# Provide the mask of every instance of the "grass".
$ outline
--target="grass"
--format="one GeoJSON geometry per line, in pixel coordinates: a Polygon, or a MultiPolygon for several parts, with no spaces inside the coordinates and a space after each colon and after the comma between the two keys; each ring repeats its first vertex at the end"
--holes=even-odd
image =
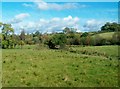
{"type": "Polygon", "coordinates": [[[42,49],[37,50],[35,46],[25,46],[24,49],[5,49],[1,52],[3,52],[3,56],[2,60],[3,64],[3,79],[2,86],[5,87],[55,87],[114,87],[118,86],[118,73],[117,46],[99,46],[91,47],[93,46],[84,47],[76,46],[71,48],[73,51],[60,50],[42,49]],[[103,55],[102,54],[103,52],[104,53],[108,56],[107,57],[103,55]],[[94,51],[98,52],[95,54],[90,52],[94,52],[94,51]],[[86,49],[87,53],[82,52],[86,49]],[[101,54],[101,55],[98,55],[100,52],[101,54]]]}
{"type": "Polygon", "coordinates": [[[107,40],[112,39],[112,37],[115,32],[107,32],[105,33],[100,33],[96,35],[91,36],[94,37],[98,35],[99,36],[105,39],[109,39],[107,40]]]}
{"type": "Polygon", "coordinates": [[[0,88],[2,88],[2,50],[0,48],[0,88]]]}
{"type": "Polygon", "coordinates": [[[108,33],[104,33],[98,34],[105,39],[112,39],[112,35],[113,36],[115,32],[106,32],[108,33]]]}

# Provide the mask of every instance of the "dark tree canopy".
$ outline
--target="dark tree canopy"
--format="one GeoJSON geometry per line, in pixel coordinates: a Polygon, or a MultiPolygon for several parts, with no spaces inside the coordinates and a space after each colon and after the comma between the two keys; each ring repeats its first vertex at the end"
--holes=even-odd
{"type": "Polygon", "coordinates": [[[48,40],[46,44],[50,47],[48,48],[52,48],[52,49],[56,48],[57,45],[61,46],[65,44],[66,44],[66,35],[61,33],[57,34],[56,34],[51,37],[52,38],[48,40]]]}
{"type": "Polygon", "coordinates": [[[109,32],[120,31],[120,24],[118,24],[114,22],[112,23],[108,22],[103,26],[101,27],[101,31],[109,32]]]}
{"type": "Polygon", "coordinates": [[[89,35],[87,34],[89,33],[85,32],[80,36],[83,37],[87,37],[89,35]]]}
{"type": "Polygon", "coordinates": [[[26,31],[22,30],[20,35],[20,39],[24,41],[25,39],[25,32],[26,31]]]}

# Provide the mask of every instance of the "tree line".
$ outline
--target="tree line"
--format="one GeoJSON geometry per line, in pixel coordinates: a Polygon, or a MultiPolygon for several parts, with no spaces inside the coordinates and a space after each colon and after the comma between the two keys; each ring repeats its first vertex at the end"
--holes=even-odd
{"type": "Polygon", "coordinates": [[[38,31],[35,32],[30,34],[25,32],[25,30],[23,29],[20,34],[14,34],[14,29],[13,29],[11,24],[5,24],[1,22],[0,21],[0,26],[2,29],[1,37],[0,40],[0,44],[3,49],[14,48],[18,45],[21,48],[26,44],[30,45],[41,44],[47,45],[49,48],[54,49],[64,48],[67,45],[86,45],[93,46],[110,45],[119,45],[120,43],[120,37],[119,33],[120,29],[120,24],[115,23],[111,23],[107,22],[104,26],[102,26],[100,31],[92,32],[83,32],[85,33],[79,32],[81,33],[76,32],[77,29],[73,28],[69,28],[69,27],[64,28],[63,32],[59,33],[46,34],[48,33],[43,34],[38,31]],[[111,39],[106,39],[100,36],[99,34],[101,33],[105,33],[106,32],[115,32],[112,37],[111,39]]]}

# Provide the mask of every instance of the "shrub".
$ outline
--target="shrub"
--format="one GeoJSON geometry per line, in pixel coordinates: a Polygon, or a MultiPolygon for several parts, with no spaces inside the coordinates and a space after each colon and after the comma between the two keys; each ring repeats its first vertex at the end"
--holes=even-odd
{"type": "Polygon", "coordinates": [[[58,49],[57,47],[62,48],[64,47],[62,46],[65,46],[67,39],[65,34],[60,33],[58,34],[53,35],[50,39],[49,39],[44,43],[46,44],[50,47],[48,48],[55,49],[57,48],[58,49]]]}
{"type": "Polygon", "coordinates": [[[19,44],[21,47],[22,48],[25,43],[23,43],[25,42],[21,40],[19,43],[19,44]]]}
{"type": "Polygon", "coordinates": [[[112,37],[111,43],[116,45],[120,45],[120,32],[115,32],[112,37]]]}

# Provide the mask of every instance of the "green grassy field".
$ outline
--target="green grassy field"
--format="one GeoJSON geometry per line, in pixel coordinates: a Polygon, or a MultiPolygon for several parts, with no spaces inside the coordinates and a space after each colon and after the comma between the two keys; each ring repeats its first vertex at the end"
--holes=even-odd
{"type": "Polygon", "coordinates": [[[106,32],[108,33],[104,33],[98,34],[105,39],[111,39],[113,35],[115,32],[106,32]]]}
{"type": "Polygon", "coordinates": [[[2,88],[2,50],[0,48],[0,88],[2,88]]]}
{"type": "Polygon", "coordinates": [[[94,46],[83,47],[79,46],[71,47],[70,50],[56,50],[46,49],[36,50],[34,46],[28,47],[30,46],[27,46],[22,49],[4,49],[2,50],[3,74],[3,79],[2,86],[5,87],[28,87],[56,87],[114,87],[118,86],[118,64],[117,55],[118,47],[116,46],[94,46]]]}
{"type": "Polygon", "coordinates": [[[105,39],[109,39],[107,40],[112,39],[112,35],[113,36],[115,32],[107,32],[105,33],[100,33],[92,36],[92,37],[99,36],[105,39]]]}

